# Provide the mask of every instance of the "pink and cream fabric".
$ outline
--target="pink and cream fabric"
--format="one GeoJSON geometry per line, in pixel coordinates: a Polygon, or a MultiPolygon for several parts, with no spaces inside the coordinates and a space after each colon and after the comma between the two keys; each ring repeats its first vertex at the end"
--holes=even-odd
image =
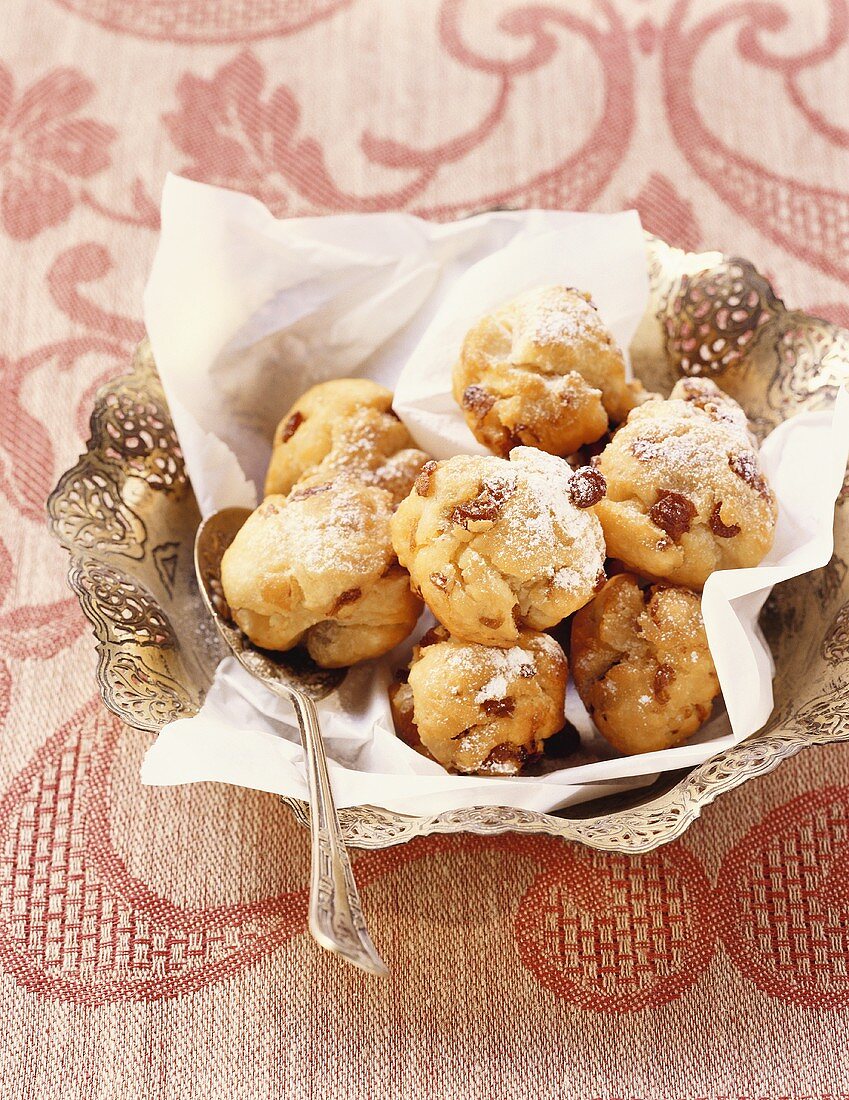
{"type": "MultiPolygon", "coordinates": [[[[720,800],[683,840],[640,858],[601,855],[541,837],[436,838],[355,858],[371,928],[395,975],[387,984],[372,983],[317,951],[306,933],[307,837],[274,798],[228,787],[142,788],[137,773],[150,736],[122,728],[94,695],[95,644],[64,578],[66,561],[44,528],[44,498],[85,439],[93,388],[123,367],[142,334],[141,295],[157,238],[159,192],[166,170],[252,193],[281,215],[401,209],[442,220],[496,205],[611,210],[636,205],[647,228],[682,248],[716,248],[754,260],[789,301],[849,324],[849,16],[843,0],[550,2],[447,0],[395,5],[366,0],[6,0],[0,34],[0,629],[0,995],[7,1036],[0,1052],[0,1091],[7,1097],[455,1097],[547,1095],[620,1097],[837,1095],[847,1089],[844,1032],[849,1003],[849,756],[840,745],[804,754],[720,800]]],[[[828,637],[846,650],[849,615],[844,607],[828,637]]]]}

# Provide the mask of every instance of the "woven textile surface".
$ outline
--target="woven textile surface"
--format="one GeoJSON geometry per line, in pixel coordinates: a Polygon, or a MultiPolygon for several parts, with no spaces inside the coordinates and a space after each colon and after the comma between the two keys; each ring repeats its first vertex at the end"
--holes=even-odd
{"type": "Polygon", "coordinates": [[[843,745],[808,751],[724,797],[678,842],[642,858],[599,855],[552,839],[443,837],[355,857],[370,927],[393,976],[382,984],[319,952],[305,931],[309,839],[274,797],[218,786],[142,789],[137,774],[151,736],[123,728],[95,697],[95,644],[64,578],[66,559],[45,530],[44,498],[84,443],[93,389],[124,368],[141,335],[141,294],[157,240],[159,192],[166,170],[253,193],[280,215],[400,209],[445,219],[497,204],[607,210],[636,206],[647,229],[686,249],[715,248],[752,259],[789,303],[849,325],[849,7],[844,0],[504,0],[5,0],[0,28],[0,949],[0,1094],[7,1100],[147,1098],[712,1098],[849,1097],[849,753],[843,745]]]}

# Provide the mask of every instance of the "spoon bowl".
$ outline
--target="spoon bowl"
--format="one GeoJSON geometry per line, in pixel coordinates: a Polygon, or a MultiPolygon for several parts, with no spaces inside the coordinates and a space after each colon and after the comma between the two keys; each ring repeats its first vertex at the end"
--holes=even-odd
{"type": "Polygon", "coordinates": [[[221,562],[224,554],[252,512],[248,508],[230,507],[214,513],[201,522],[196,535],[194,552],[195,570],[201,596],[227,645],[253,675],[266,682],[275,681],[305,694],[315,701],[323,699],[341,684],[347,674],[347,669],[324,669],[318,666],[301,647],[283,653],[262,649],[254,645],[234,622],[224,594],[221,578],[221,562]]]}

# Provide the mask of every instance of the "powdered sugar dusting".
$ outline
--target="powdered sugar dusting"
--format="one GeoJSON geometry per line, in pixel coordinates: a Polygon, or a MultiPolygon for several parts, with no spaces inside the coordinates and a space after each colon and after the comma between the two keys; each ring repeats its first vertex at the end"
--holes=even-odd
{"type": "MultiPolygon", "coordinates": [[[[634,457],[652,467],[673,486],[683,474],[691,485],[707,491],[716,483],[717,472],[726,466],[728,453],[744,453],[757,469],[757,460],[752,451],[752,442],[744,421],[729,415],[717,419],[701,408],[683,400],[673,398],[663,402],[654,402],[641,406],[632,413],[625,427],[618,433],[611,445],[612,451],[626,445],[634,457]]],[[[605,471],[604,460],[600,467],[605,471]]]]}
{"type": "Polygon", "coordinates": [[[304,500],[301,508],[298,501],[291,501],[287,507],[295,513],[290,518],[289,533],[295,552],[293,559],[307,573],[318,576],[331,571],[362,575],[375,569],[376,559],[386,555],[375,554],[374,545],[389,547],[388,521],[390,512],[388,493],[346,484],[337,479],[329,489],[304,500]],[[385,527],[382,540],[376,537],[375,524],[381,525],[381,519],[385,527]],[[381,506],[386,495],[385,510],[381,506]]]}
{"type": "Polygon", "coordinates": [[[495,666],[495,670],[490,678],[480,689],[475,697],[475,702],[479,704],[489,701],[497,701],[506,698],[510,684],[519,678],[527,678],[537,671],[534,655],[519,647],[515,646],[505,650],[490,650],[486,659],[495,666]]]}
{"type": "Polygon", "coordinates": [[[586,582],[583,573],[571,567],[563,567],[555,572],[553,576],[553,586],[564,591],[573,591],[582,586],[586,582]]]}
{"type": "Polygon", "coordinates": [[[511,514],[512,538],[527,548],[555,552],[555,547],[566,542],[571,546],[591,537],[599,523],[593,514],[577,508],[572,503],[569,491],[572,472],[565,461],[532,448],[519,447],[511,452],[510,461],[516,463],[522,471],[525,490],[524,498],[511,514]]]}
{"type": "Polygon", "coordinates": [[[478,692],[475,697],[475,702],[479,704],[492,700],[500,700],[504,699],[507,693],[509,682],[507,678],[504,674],[497,674],[490,679],[478,692]]]}
{"type": "Polygon", "coordinates": [[[569,288],[554,286],[531,291],[521,297],[516,304],[527,309],[527,314],[533,321],[517,330],[517,335],[530,340],[541,347],[580,341],[593,328],[598,327],[597,313],[584,294],[569,288]]]}

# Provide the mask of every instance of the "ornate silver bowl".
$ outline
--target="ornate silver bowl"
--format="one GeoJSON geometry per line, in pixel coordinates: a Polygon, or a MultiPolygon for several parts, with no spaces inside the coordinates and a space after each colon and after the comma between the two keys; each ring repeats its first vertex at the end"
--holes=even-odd
{"type": "MultiPolygon", "coordinates": [[[[96,396],[87,451],[61,479],[47,502],[52,531],[71,556],[69,580],[94,628],[99,657],[98,680],[103,702],[129,726],[151,732],[198,709],[223,650],[193,580],[192,547],[199,514],[147,342],[139,347],[128,374],[104,385],[96,396]]],[[[688,772],[665,773],[653,786],[630,795],[607,798],[553,815],[498,808],[469,808],[426,817],[407,816],[368,806],[341,811],[347,841],[356,846],[376,848],[402,843],[420,835],[444,832],[498,833],[509,830],[562,836],[602,850],[643,852],[678,837],[717,795],[769,770],[807,746],[849,739],[849,491],[845,485],[836,513],[834,558],[826,568],[777,587],[764,610],[761,622],[776,656],[775,709],[767,726],[756,735],[688,772]]],[[[652,388],[666,393],[680,374],[710,375],[741,401],[761,435],[797,411],[823,406],[849,376],[849,332],[820,319],[786,308],[752,264],[716,253],[690,254],[647,236],[651,302],[630,350],[637,374],[652,388]]],[[[308,824],[309,806],[286,798],[298,820],[308,824]]]]}

